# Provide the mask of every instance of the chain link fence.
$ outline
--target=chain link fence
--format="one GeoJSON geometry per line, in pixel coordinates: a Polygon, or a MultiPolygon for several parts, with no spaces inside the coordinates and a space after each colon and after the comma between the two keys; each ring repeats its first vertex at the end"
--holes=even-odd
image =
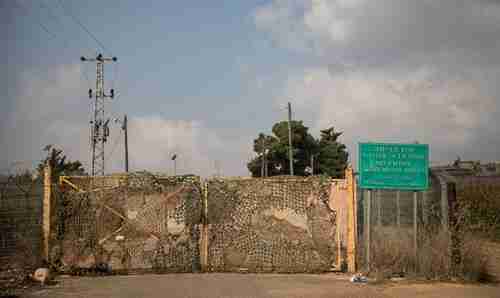
{"type": "Polygon", "coordinates": [[[3,267],[8,263],[16,263],[16,266],[32,268],[41,262],[42,211],[43,185],[42,179],[32,177],[31,175],[25,174],[26,175],[6,176],[0,176],[0,261],[3,267]]]}
{"type": "Polygon", "coordinates": [[[478,280],[485,279],[486,269],[491,259],[491,254],[486,251],[480,241],[498,233],[500,223],[499,207],[500,197],[500,179],[489,177],[454,176],[441,171],[431,171],[429,190],[419,192],[388,190],[358,190],[358,262],[364,270],[375,273],[382,278],[405,275],[417,275],[432,279],[448,279],[452,277],[459,277],[469,280],[478,280]],[[484,220],[494,221],[485,226],[484,220]]]}

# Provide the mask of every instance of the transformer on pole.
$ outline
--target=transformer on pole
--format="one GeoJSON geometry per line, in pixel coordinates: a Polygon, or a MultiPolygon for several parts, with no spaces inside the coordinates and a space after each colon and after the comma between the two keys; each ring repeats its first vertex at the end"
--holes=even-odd
{"type": "Polygon", "coordinates": [[[105,94],[104,89],[104,64],[107,62],[114,62],[118,61],[116,57],[107,58],[100,54],[95,58],[91,58],[81,57],[81,61],[96,62],[97,69],[96,76],[96,90],[89,89],[88,94],[90,99],[94,98],[94,112],[92,116],[92,120],[90,121],[91,127],[91,175],[94,176],[104,175],[105,171],[105,144],[109,135],[109,125],[110,119],[106,119],[105,110],[105,99],[114,99],[114,89],[111,89],[109,94],[105,94]]]}

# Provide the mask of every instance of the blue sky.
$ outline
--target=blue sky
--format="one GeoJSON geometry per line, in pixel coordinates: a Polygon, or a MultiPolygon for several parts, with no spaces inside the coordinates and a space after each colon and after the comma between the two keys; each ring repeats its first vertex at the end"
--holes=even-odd
{"type": "MultiPolygon", "coordinates": [[[[495,2],[483,0],[461,5],[453,0],[446,0],[439,3],[384,0],[375,5],[366,0],[174,1],[68,1],[62,2],[107,48],[106,53],[119,57],[119,64],[106,66],[106,86],[115,88],[121,96],[108,106],[109,117],[119,117],[127,112],[131,120],[131,164],[135,170],[171,171],[168,155],[179,151],[180,171],[208,175],[214,173],[214,162],[218,161],[225,175],[247,175],[245,163],[251,156],[252,139],[261,131],[268,132],[273,123],[286,117],[283,107],[290,100],[294,107],[294,118],[304,121],[316,136],[321,128],[333,125],[345,132],[343,137],[351,152],[351,163],[356,164],[356,143],[362,141],[418,141],[430,144],[432,161],[446,162],[460,155],[466,159],[499,160],[497,128],[499,62],[500,8],[495,2]]],[[[88,125],[90,106],[86,93],[95,76],[95,65],[79,62],[79,56],[93,56],[102,50],[75,22],[61,6],[58,0],[3,0],[1,4],[3,69],[1,81],[3,108],[0,112],[2,154],[0,168],[9,169],[15,160],[33,164],[43,156],[41,149],[45,144],[58,144],[73,158],[89,162],[88,125]]],[[[121,134],[118,123],[112,133],[108,171],[121,171],[123,160],[120,142],[121,134]]]]}

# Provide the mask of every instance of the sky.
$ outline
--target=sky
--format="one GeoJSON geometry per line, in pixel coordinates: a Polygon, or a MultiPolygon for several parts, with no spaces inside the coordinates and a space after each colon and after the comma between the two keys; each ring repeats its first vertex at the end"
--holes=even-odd
{"type": "MultiPolygon", "coordinates": [[[[49,143],[63,149],[71,160],[81,160],[88,169],[90,154],[89,124],[92,104],[86,92],[95,86],[95,64],[80,61],[80,56],[95,57],[97,53],[116,56],[119,62],[105,65],[105,90],[114,88],[119,96],[106,103],[107,118],[120,119],[127,113],[129,122],[130,166],[133,171],[144,170],[173,173],[171,155],[177,153],[177,173],[182,174],[241,176],[248,175],[246,163],[255,155],[252,151],[253,140],[260,132],[271,133],[272,124],[287,119],[286,104],[291,101],[294,119],[303,121],[313,135],[318,136],[319,130],[332,126],[344,132],[340,140],[347,145],[352,166],[357,166],[357,143],[362,142],[416,142],[429,144],[431,163],[447,163],[457,158],[487,161],[500,161],[500,86],[500,1],[490,0],[377,0],[344,0],[146,1],[0,0],[0,36],[2,41],[0,82],[2,107],[0,111],[0,171],[34,167],[45,154],[42,148],[49,143]],[[105,47],[100,46],[77,22],[82,23],[105,47]]],[[[118,122],[114,120],[106,150],[106,172],[123,172],[123,133],[118,122]]]]}

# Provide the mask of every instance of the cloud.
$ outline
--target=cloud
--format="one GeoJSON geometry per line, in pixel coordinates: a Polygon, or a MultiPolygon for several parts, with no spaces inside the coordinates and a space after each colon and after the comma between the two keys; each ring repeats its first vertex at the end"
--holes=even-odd
{"type": "MultiPolygon", "coordinates": [[[[44,154],[42,148],[49,143],[63,149],[71,160],[80,160],[90,172],[90,137],[89,124],[92,101],[85,96],[86,85],[82,79],[80,65],[74,65],[60,65],[49,69],[41,76],[39,72],[29,71],[22,73],[18,79],[18,89],[15,95],[12,108],[7,112],[3,111],[5,118],[2,125],[0,139],[2,146],[2,156],[3,168],[22,167],[27,168],[35,167],[44,154]]],[[[214,161],[218,161],[219,171],[225,175],[247,175],[245,164],[246,158],[250,154],[242,148],[252,148],[241,139],[220,138],[215,131],[208,128],[202,122],[194,120],[169,120],[155,114],[145,116],[129,115],[129,147],[130,167],[132,171],[143,170],[172,173],[171,154],[178,153],[177,173],[182,174],[190,173],[207,176],[215,173],[214,161]]],[[[121,124],[111,121],[111,134],[106,145],[106,172],[122,172],[124,166],[123,132],[120,128],[121,124]]],[[[108,117],[112,119],[112,107],[108,104],[108,117]]]]}
{"type": "MultiPolygon", "coordinates": [[[[171,159],[173,154],[177,154],[176,167],[178,174],[194,174],[206,177],[218,172],[227,176],[243,176],[248,174],[245,166],[246,158],[250,153],[242,148],[251,147],[241,141],[245,139],[232,139],[222,138],[214,131],[208,128],[199,121],[185,120],[168,120],[156,115],[140,117],[132,117],[129,121],[129,146],[130,166],[135,171],[145,169],[151,171],[173,174],[174,163],[171,159]]],[[[117,168],[122,167],[117,164],[117,168]]]]}
{"type": "Polygon", "coordinates": [[[500,31],[500,2],[490,0],[468,1],[446,0],[438,1],[384,0],[378,1],[356,0],[297,0],[285,1],[275,0],[256,9],[253,14],[256,27],[267,34],[276,43],[287,49],[301,54],[306,62],[298,66],[291,66],[281,92],[274,100],[282,104],[282,98],[293,98],[294,110],[315,116],[312,129],[317,130],[332,125],[345,132],[343,139],[349,146],[354,164],[357,158],[357,141],[376,141],[425,142],[431,144],[431,160],[448,161],[458,154],[465,158],[488,160],[500,160],[500,138],[496,129],[500,126],[498,117],[500,88],[497,83],[500,72],[500,45],[498,38],[500,31]]]}
{"type": "Polygon", "coordinates": [[[480,148],[475,148],[478,137],[490,141],[490,146],[499,147],[500,139],[492,127],[500,127],[500,120],[497,116],[498,100],[482,90],[485,88],[475,80],[447,76],[444,80],[437,80],[440,76],[439,70],[431,67],[423,67],[410,72],[399,73],[391,69],[385,70],[340,73],[331,73],[327,67],[306,69],[291,75],[283,88],[282,94],[277,98],[294,98],[293,104],[296,110],[312,112],[316,117],[312,129],[316,132],[331,125],[344,132],[343,138],[354,155],[352,161],[356,160],[357,142],[364,141],[410,142],[417,141],[431,145],[433,160],[445,161],[458,154],[467,154],[466,157],[485,160],[498,158],[498,151],[484,155],[480,148]]]}
{"type": "Polygon", "coordinates": [[[468,1],[446,0],[439,1],[385,0],[376,1],[360,0],[275,0],[257,8],[253,14],[257,28],[271,33],[272,38],[280,44],[296,50],[313,52],[317,54],[327,55],[333,52],[347,54],[370,54],[378,57],[383,55],[387,59],[422,52],[464,49],[480,49],[495,48],[500,27],[500,6],[498,1],[468,1]]]}
{"type": "Polygon", "coordinates": [[[42,148],[48,144],[56,144],[62,146],[67,154],[74,159],[84,157],[84,152],[88,152],[88,138],[87,112],[90,108],[89,101],[75,95],[86,89],[81,82],[80,75],[80,69],[78,65],[60,65],[45,72],[37,70],[27,70],[19,74],[17,88],[13,96],[13,103],[12,108],[2,113],[5,118],[2,125],[1,141],[2,145],[2,160],[4,164],[16,161],[21,161],[34,167],[42,157],[42,148]]]}

